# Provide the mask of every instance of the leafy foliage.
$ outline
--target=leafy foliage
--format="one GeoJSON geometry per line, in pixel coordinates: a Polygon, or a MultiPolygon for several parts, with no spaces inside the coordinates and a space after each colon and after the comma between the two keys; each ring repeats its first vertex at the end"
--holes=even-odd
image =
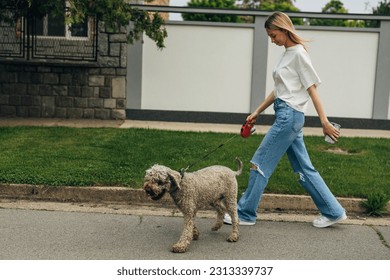
{"type": "Polygon", "coordinates": [[[367,200],[362,202],[361,205],[362,206],[367,209],[366,210],[368,215],[371,216],[381,216],[388,213],[386,206],[390,199],[390,196],[385,194],[384,192],[372,192],[367,196],[367,200]]]}
{"type": "MultiPolygon", "coordinates": [[[[372,9],[374,15],[386,15],[390,16],[390,1],[386,0],[385,0],[378,3],[378,6],[372,9]]],[[[366,26],[369,27],[378,27],[380,26],[380,22],[378,21],[367,21],[366,26]]]]}
{"type": "MultiPolygon", "coordinates": [[[[300,10],[294,6],[291,0],[262,0],[260,4],[258,9],[263,10],[278,11],[282,11],[286,12],[288,11],[297,12],[300,10]]],[[[300,18],[293,18],[291,19],[294,25],[302,25],[304,21],[300,18]]]]}
{"type": "MultiPolygon", "coordinates": [[[[364,21],[356,20],[331,19],[311,19],[310,21],[310,25],[315,26],[333,26],[354,27],[364,27],[364,21]]],[[[339,13],[347,14],[348,10],[344,7],[344,5],[341,1],[337,0],[332,0],[326,4],[322,9],[322,13],[326,13],[341,14],[339,13]]]]}
{"type": "MultiPolygon", "coordinates": [[[[236,15],[230,15],[208,14],[201,14],[183,13],[182,16],[184,20],[189,21],[202,21],[225,22],[241,22],[240,17],[236,15]]],[[[209,8],[230,9],[237,9],[235,4],[235,0],[191,0],[188,4],[189,7],[198,8],[209,8]]]]}
{"type": "Polygon", "coordinates": [[[41,18],[47,14],[56,16],[65,14],[65,19],[67,23],[79,23],[84,21],[91,16],[96,17],[99,21],[103,21],[109,28],[115,31],[123,27],[128,27],[130,21],[133,25],[128,30],[127,36],[130,43],[140,39],[143,32],[154,41],[159,48],[164,48],[164,39],[168,36],[164,25],[164,21],[158,13],[151,14],[148,12],[137,9],[128,4],[126,0],[67,0],[64,6],[64,0],[16,0],[11,2],[8,0],[0,0],[0,21],[11,22],[18,18],[34,16],[34,17],[41,18]],[[13,13],[9,13],[9,9],[12,10],[13,13]]]}

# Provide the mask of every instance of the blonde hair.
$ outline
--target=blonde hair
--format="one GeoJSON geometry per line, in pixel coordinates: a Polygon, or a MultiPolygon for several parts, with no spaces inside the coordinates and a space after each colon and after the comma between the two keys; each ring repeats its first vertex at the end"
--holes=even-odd
{"type": "Polygon", "coordinates": [[[305,43],[309,41],[307,40],[306,40],[301,37],[297,34],[293,24],[289,16],[282,12],[276,12],[271,15],[270,15],[266,21],[264,26],[266,29],[277,30],[283,30],[287,31],[287,34],[291,41],[297,44],[302,44],[306,51],[307,49],[306,45],[305,43]]]}

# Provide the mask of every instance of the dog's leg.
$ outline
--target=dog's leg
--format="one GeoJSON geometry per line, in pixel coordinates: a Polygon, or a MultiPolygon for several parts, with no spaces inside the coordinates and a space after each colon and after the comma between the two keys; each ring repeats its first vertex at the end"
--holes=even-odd
{"type": "Polygon", "coordinates": [[[226,212],[226,208],[222,202],[221,200],[217,200],[216,202],[211,205],[215,208],[215,209],[217,213],[217,219],[215,224],[213,225],[212,230],[215,231],[219,230],[222,227],[223,223],[223,219],[224,215],[226,212]]]}
{"type": "Polygon", "coordinates": [[[198,240],[200,233],[198,229],[194,223],[193,230],[193,240],[198,240]]]}
{"type": "Polygon", "coordinates": [[[184,227],[180,238],[179,241],[172,246],[172,251],[175,253],[185,253],[189,245],[193,238],[194,225],[193,214],[184,214],[183,212],[184,216],[184,227]]]}
{"type": "Polygon", "coordinates": [[[225,201],[226,206],[228,214],[231,216],[232,220],[232,231],[230,235],[228,236],[227,241],[230,242],[237,242],[239,238],[239,224],[237,210],[237,206],[235,198],[226,198],[225,201]]]}

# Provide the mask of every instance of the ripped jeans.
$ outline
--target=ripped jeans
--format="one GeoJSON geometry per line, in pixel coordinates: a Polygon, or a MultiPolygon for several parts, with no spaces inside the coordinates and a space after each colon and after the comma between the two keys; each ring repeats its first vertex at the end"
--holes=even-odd
{"type": "Polygon", "coordinates": [[[238,202],[238,215],[241,220],[246,221],[256,221],[256,214],[261,197],[270,177],[275,169],[282,156],[287,152],[288,158],[295,173],[300,175],[299,182],[308,193],[321,213],[323,215],[330,219],[336,219],[343,215],[345,211],[331,192],[319,173],[315,169],[312,164],[306,149],[303,138],[302,128],[304,124],[304,114],[291,108],[283,101],[275,98],[274,107],[276,118],[275,122],[267,133],[254,155],[251,162],[257,169],[251,169],[247,189],[238,202]]]}

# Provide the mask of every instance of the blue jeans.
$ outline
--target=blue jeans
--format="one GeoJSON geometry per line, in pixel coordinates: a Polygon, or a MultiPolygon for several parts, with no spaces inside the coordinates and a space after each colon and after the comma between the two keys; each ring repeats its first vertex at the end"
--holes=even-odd
{"type": "Polygon", "coordinates": [[[241,220],[246,221],[255,221],[257,209],[262,195],[270,177],[275,169],[282,156],[287,152],[288,158],[295,173],[300,175],[299,182],[312,198],[320,213],[330,219],[336,219],[342,216],[345,211],[333,195],[320,175],[315,169],[312,164],[306,149],[303,138],[302,128],[304,124],[304,114],[289,107],[285,102],[280,99],[275,99],[274,104],[274,108],[276,116],[276,120],[265,136],[263,140],[253,156],[251,162],[257,169],[251,169],[247,189],[238,202],[238,215],[241,220]]]}

